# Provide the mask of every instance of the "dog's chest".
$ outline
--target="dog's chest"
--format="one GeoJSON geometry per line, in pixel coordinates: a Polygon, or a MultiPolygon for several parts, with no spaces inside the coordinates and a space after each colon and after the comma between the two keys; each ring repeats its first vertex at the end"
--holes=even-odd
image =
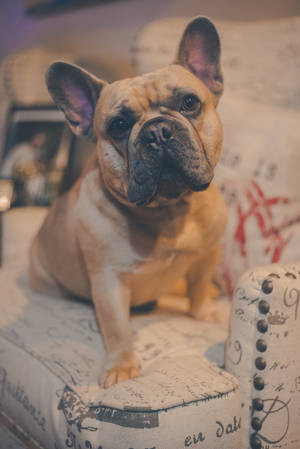
{"type": "Polygon", "coordinates": [[[156,242],[152,241],[152,249],[144,252],[144,257],[139,253],[132,253],[139,257],[132,259],[132,264],[125,276],[129,282],[132,288],[132,299],[134,304],[155,298],[163,294],[168,293],[177,280],[183,277],[191,266],[199,256],[203,243],[200,229],[196,222],[188,221],[179,234],[175,235],[167,230],[157,237],[156,242]]]}

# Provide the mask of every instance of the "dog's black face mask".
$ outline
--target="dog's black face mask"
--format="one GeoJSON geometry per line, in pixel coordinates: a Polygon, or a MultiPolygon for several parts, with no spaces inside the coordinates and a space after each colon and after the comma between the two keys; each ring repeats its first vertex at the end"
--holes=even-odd
{"type": "Polygon", "coordinates": [[[147,205],[157,196],[168,198],[175,198],[189,189],[195,191],[205,190],[209,185],[213,177],[213,169],[199,136],[191,136],[191,132],[183,122],[175,118],[159,116],[145,122],[128,152],[128,183],[127,192],[129,201],[141,205],[147,205]]]}

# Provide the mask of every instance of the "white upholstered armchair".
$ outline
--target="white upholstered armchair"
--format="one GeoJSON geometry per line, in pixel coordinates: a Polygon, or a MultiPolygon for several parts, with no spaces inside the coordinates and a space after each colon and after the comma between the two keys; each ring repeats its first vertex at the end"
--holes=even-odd
{"type": "MultiPolygon", "coordinates": [[[[11,210],[4,217],[4,242],[3,265],[0,276],[0,448],[41,447],[45,449],[182,449],[187,448],[212,449],[298,449],[300,445],[299,417],[300,411],[300,358],[298,348],[300,337],[300,264],[293,263],[299,259],[300,213],[299,191],[300,147],[300,99],[299,70],[300,66],[299,19],[290,18],[280,21],[249,23],[216,23],[222,37],[225,93],[220,105],[220,112],[224,125],[224,148],[215,179],[223,191],[229,207],[230,221],[224,241],[224,255],[220,271],[225,297],[233,296],[230,324],[198,322],[178,311],[160,310],[133,317],[137,351],[142,367],[142,377],[118,384],[107,390],[98,389],[97,379],[104,356],[104,348],[91,305],[73,300],[46,298],[31,292],[26,284],[26,252],[31,238],[45,213],[44,209],[28,208],[11,210]]],[[[149,24],[137,38],[133,51],[138,73],[151,70],[172,60],[179,35],[184,26],[184,18],[149,24]]],[[[229,303],[221,304],[226,315],[229,303]]]]}

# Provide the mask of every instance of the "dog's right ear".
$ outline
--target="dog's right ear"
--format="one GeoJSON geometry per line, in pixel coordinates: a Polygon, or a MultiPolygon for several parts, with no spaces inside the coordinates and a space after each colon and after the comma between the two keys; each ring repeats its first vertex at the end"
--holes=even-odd
{"type": "Polygon", "coordinates": [[[203,82],[213,93],[217,101],[221,95],[223,90],[223,78],[220,66],[220,53],[221,51],[219,35],[213,23],[206,17],[199,16],[191,20],[186,27],[180,43],[176,62],[187,68],[203,82]]]}
{"type": "Polygon", "coordinates": [[[75,65],[59,61],[52,64],[47,71],[46,76],[46,82],[49,92],[57,106],[63,111],[68,121],[71,128],[76,135],[84,135],[93,140],[93,127],[94,111],[102,89],[107,83],[100,80],[88,72],[75,65]]]}

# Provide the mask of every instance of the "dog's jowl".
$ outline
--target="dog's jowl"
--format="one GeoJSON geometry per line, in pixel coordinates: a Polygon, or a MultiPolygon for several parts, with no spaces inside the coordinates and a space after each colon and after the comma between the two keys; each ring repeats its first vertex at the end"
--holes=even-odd
{"type": "Polygon", "coordinates": [[[185,278],[191,305],[190,313],[197,319],[215,319],[218,311],[215,300],[215,288],[212,281],[220,253],[220,240],[226,224],[226,208],[221,195],[213,181],[214,169],[218,159],[222,143],[222,130],[216,107],[223,88],[223,83],[220,65],[220,41],[214,25],[207,18],[197,17],[189,23],[180,42],[177,59],[172,65],[145,75],[108,84],[76,66],[62,62],[53,62],[47,73],[48,89],[58,107],[62,109],[71,128],[76,135],[84,135],[96,142],[95,149],[81,176],[72,189],[54,203],[31,247],[30,283],[37,290],[61,294],[69,294],[92,299],[107,351],[105,370],[100,377],[102,386],[108,387],[118,382],[140,375],[140,366],[134,351],[129,316],[130,307],[149,301],[169,292],[177,279],[185,278]]]}

